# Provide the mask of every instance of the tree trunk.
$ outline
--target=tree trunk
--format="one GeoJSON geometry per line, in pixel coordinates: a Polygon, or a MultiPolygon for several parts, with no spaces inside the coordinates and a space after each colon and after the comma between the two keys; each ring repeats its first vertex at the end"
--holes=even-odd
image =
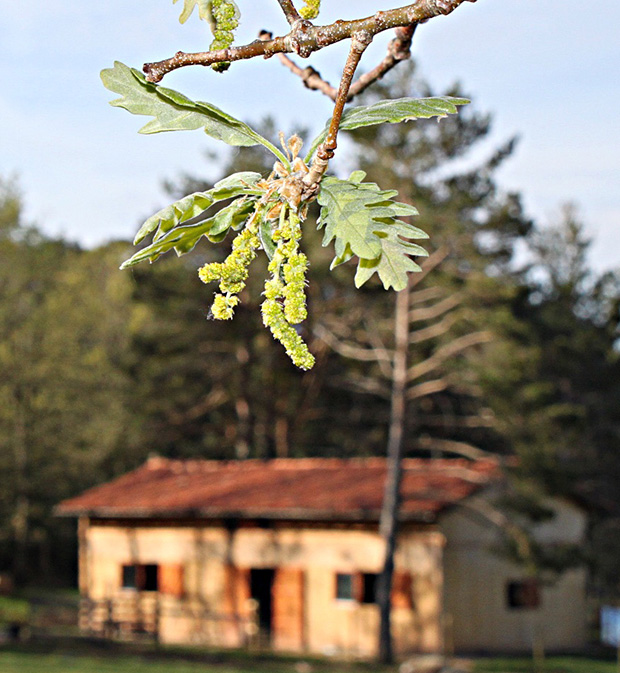
{"type": "Polygon", "coordinates": [[[377,592],[377,601],[380,613],[379,658],[382,664],[393,664],[393,648],[391,630],[391,590],[394,567],[394,556],[397,540],[400,499],[400,486],[402,473],[401,464],[405,423],[409,327],[408,315],[411,280],[408,286],[397,294],[395,313],[395,346],[392,381],[390,420],[387,451],[387,470],[385,488],[380,523],[380,535],[384,541],[385,551],[383,567],[378,579],[377,592]]]}
{"type": "Polygon", "coordinates": [[[239,460],[244,460],[248,458],[250,453],[251,418],[250,407],[246,395],[248,389],[250,352],[244,344],[240,344],[236,349],[236,358],[238,363],[240,380],[239,393],[235,402],[235,409],[237,416],[237,426],[235,442],[235,457],[239,460]]]}

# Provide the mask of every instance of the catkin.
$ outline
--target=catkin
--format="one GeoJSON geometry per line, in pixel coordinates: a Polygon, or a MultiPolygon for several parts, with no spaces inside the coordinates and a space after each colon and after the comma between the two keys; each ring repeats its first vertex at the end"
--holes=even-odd
{"type": "MultiPolygon", "coordinates": [[[[239,12],[235,3],[229,0],[212,0],[211,6],[212,26],[212,31],[214,38],[210,46],[211,51],[221,50],[231,46],[234,39],[234,32],[239,24],[239,12]]],[[[228,69],[230,62],[220,62],[212,64],[211,68],[217,72],[222,72],[228,69]]]]}
{"type": "Polygon", "coordinates": [[[299,12],[302,18],[309,20],[317,17],[319,13],[320,7],[320,0],[304,0],[305,4],[304,5],[299,12]]]}

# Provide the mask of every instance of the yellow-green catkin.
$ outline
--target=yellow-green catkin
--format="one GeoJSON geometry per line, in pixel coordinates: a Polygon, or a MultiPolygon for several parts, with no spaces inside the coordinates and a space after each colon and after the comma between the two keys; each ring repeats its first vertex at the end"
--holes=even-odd
{"type": "Polygon", "coordinates": [[[309,351],[307,346],[295,329],[286,319],[281,305],[277,299],[266,299],[262,304],[261,309],[264,323],[270,330],[274,338],[282,344],[294,364],[298,367],[305,370],[311,369],[314,365],[315,361],[314,357],[309,351]]]}
{"type": "Polygon", "coordinates": [[[298,324],[307,318],[307,312],[305,295],[306,273],[308,262],[306,256],[302,253],[292,254],[283,266],[283,272],[285,283],[283,292],[284,296],[284,313],[287,320],[292,324],[298,324]]]}
{"type": "Polygon", "coordinates": [[[302,18],[309,20],[316,18],[318,16],[320,8],[320,0],[305,0],[304,7],[301,8],[299,13],[302,18]]]}
{"type": "Polygon", "coordinates": [[[265,283],[265,300],[261,307],[264,326],[269,328],[274,338],[282,344],[294,364],[302,369],[310,369],[314,364],[314,358],[294,326],[304,320],[307,316],[305,290],[308,261],[305,255],[299,251],[299,241],[301,237],[300,217],[285,205],[281,210],[279,224],[273,232],[273,238],[278,244],[268,268],[271,276],[265,283]]]}
{"type": "MultiPolygon", "coordinates": [[[[239,24],[239,14],[235,3],[228,0],[212,0],[211,6],[212,26],[212,30],[214,38],[210,46],[210,50],[213,51],[224,49],[232,45],[234,38],[234,32],[239,24]]],[[[231,62],[221,62],[212,64],[211,68],[217,72],[223,72],[229,68],[231,62]]]]}
{"type": "Polygon", "coordinates": [[[249,265],[256,256],[256,251],[260,245],[260,241],[256,231],[256,224],[250,223],[234,239],[231,252],[223,263],[208,263],[199,269],[199,277],[203,282],[208,283],[219,280],[219,287],[221,294],[216,294],[211,310],[214,319],[225,320],[232,319],[235,306],[240,302],[237,296],[245,286],[249,270],[249,265]]]}
{"type": "MultiPolygon", "coordinates": [[[[301,323],[307,316],[305,289],[308,264],[307,256],[298,249],[302,233],[300,216],[286,203],[282,203],[277,221],[273,222],[271,235],[276,247],[268,267],[269,276],[265,283],[264,300],[261,307],[263,323],[271,332],[274,338],[284,346],[286,352],[297,367],[306,370],[313,367],[315,360],[294,325],[301,323]]],[[[212,317],[219,320],[233,319],[235,307],[239,304],[239,294],[245,286],[251,262],[256,256],[261,244],[258,232],[260,219],[273,210],[273,204],[263,204],[263,208],[258,207],[244,228],[233,240],[231,252],[223,262],[206,263],[198,272],[201,280],[206,283],[219,281],[219,292],[215,295],[211,310],[212,317]]]]}
{"type": "Polygon", "coordinates": [[[216,294],[211,309],[212,317],[219,320],[229,320],[233,318],[234,314],[234,308],[239,302],[239,298],[234,295],[230,295],[216,294]]]}

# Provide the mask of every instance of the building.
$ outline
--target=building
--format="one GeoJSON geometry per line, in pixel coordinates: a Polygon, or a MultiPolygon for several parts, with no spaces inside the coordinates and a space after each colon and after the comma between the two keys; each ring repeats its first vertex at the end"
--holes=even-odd
{"type": "MultiPolygon", "coordinates": [[[[377,531],[386,470],[385,459],[278,459],[270,461],[181,461],[153,458],[137,470],[61,503],[57,513],[79,519],[79,584],[83,600],[82,627],[98,633],[130,636],[140,632],[154,634],[163,642],[236,647],[260,643],[282,650],[369,657],[377,653],[378,610],[374,600],[374,584],[382,563],[383,546],[377,531]]],[[[401,524],[392,595],[392,616],[395,651],[400,654],[456,650],[521,651],[530,649],[533,638],[542,638],[548,649],[575,649],[585,643],[584,572],[572,569],[552,585],[540,585],[496,554],[501,534],[473,505],[502,478],[494,461],[406,459],[403,463],[401,524]]],[[[548,541],[579,542],[585,528],[581,510],[564,503],[555,503],[558,515],[538,532],[548,541]]]]}

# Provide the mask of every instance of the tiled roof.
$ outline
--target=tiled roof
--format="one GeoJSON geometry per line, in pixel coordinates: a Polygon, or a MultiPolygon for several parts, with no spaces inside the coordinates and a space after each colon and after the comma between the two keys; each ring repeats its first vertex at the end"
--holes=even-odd
{"type": "MultiPolygon", "coordinates": [[[[386,473],[386,460],[381,458],[357,459],[326,459],[320,458],[231,461],[181,460],[151,458],[141,467],[123,476],[61,503],[56,513],[66,516],[88,515],[97,517],[142,518],[217,518],[317,520],[376,521],[379,517],[386,473]]],[[[472,462],[461,459],[405,459],[401,491],[403,520],[432,521],[444,509],[457,503],[499,476],[498,464],[492,460],[472,462]]]]}

